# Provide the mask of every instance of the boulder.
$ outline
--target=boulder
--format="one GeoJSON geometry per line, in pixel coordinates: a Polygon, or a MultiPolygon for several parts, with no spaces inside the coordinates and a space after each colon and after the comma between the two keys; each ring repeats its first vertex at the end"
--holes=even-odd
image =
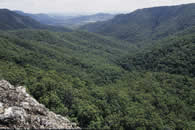
{"type": "Polygon", "coordinates": [[[44,129],[42,128],[49,129],[81,129],[74,123],[70,122],[67,118],[60,115],[58,115],[50,111],[44,105],[39,103],[31,96],[27,93],[25,87],[21,86],[15,87],[8,82],[4,80],[1,80],[0,83],[0,129],[4,129],[11,128],[15,129],[19,128],[30,129],[44,129]]]}

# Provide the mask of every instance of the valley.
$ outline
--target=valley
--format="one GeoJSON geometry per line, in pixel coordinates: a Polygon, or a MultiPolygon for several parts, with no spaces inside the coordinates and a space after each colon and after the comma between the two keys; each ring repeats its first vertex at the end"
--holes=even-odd
{"type": "Polygon", "coordinates": [[[126,14],[120,14],[107,20],[83,25],[76,29],[72,29],[64,27],[48,25],[28,16],[25,16],[10,10],[0,9],[0,78],[8,81],[15,86],[21,85],[25,86],[29,94],[52,111],[67,117],[70,121],[76,122],[80,128],[97,129],[119,129],[123,130],[136,129],[195,129],[195,36],[195,3],[182,5],[165,7],[158,7],[142,9],[126,14]]]}

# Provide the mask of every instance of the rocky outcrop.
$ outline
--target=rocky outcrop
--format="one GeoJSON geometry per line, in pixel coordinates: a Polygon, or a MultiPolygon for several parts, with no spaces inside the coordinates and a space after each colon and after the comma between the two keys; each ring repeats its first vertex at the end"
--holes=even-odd
{"type": "Polygon", "coordinates": [[[15,128],[25,128],[38,129],[43,128],[50,129],[48,128],[63,129],[79,129],[81,128],[77,127],[75,123],[72,123],[66,118],[56,114],[48,110],[44,105],[40,104],[33,98],[27,93],[25,87],[19,86],[20,87],[16,87],[12,86],[8,81],[2,80],[0,82],[0,129],[15,128]]]}

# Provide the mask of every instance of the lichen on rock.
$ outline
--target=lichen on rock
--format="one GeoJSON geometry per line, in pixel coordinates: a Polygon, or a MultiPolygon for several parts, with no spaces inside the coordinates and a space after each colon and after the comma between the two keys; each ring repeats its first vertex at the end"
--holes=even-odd
{"type": "Polygon", "coordinates": [[[81,129],[74,123],[70,122],[67,118],[60,115],[58,115],[48,110],[44,105],[40,104],[32,97],[27,93],[25,87],[21,86],[17,87],[12,86],[10,83],[4,80],[1,80],[0,83],[0,129],[5,128],[3,129],[12,128],[23,128],[38,129],[42,128],[51,129],[81,129]]]}

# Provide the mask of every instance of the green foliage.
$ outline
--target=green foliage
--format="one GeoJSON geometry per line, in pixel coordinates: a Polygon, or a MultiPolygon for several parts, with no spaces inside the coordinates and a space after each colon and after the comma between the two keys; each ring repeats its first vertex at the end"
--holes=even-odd
{"type": "Polygon", "coordinates": [[[195,33],[190,33],[192,34],[181,36],[177,36],[169,37],[165,39],[159,41],[150,47],[147,47],[150,49],[143,50],[133,55],[125,57],[121,62],[120,60],[120,64],[124,69],[131,70],[135,70],[144,71],[142,70],[161,72],[166,72],[175,74],[179,74],[186,75],[194,77],[195,75],[195,71],[194,73],[195,68],[194,64],[195,56],[195,33]]]}
{"type": "Polygon", "coordinates": [[[0,53],[0,58],[6,61],[13,62],[22,66],[25,66],[29,64],[45,70],[55,70],[58,72],[63,72],[67,74],[81,78],[82,80],[86,80],[90,79],[99,84],[103,84],[107,82],[112,82],[119,78],[122,74],[123,70],[115,64],[116,60],[125,55],[126,55],[129,49],[135,50],[135,47],[122,42],[120,48],[119,47],[118,43],[110,38],[104,37],[94,34],[83,32],[76,32],[62,33],[52,32],[40,30],[22,30],[18,31],[2,32],[0,38],[1,42],[0,47],[3,49],[0,53]],[[105,77],[104,79],[103,74],[105,77]]]}
{"type": "MultiPolygon", "coordinates": [[[[191,129],[195,128],[195,97],[194,58],[195,28],[191,27],[189,29],[178,33],[173,36],[160,38],[149,43],[147,42],[139,48],[132,44],[109,37],[102,36],[97,34],[80,31],[62,32],[54,32],[46,30],[35,30],[31,29],[6,31],[0,32],[0,79],[5,79],[16,85],[25,85],[29,93],[40,102],[53,111],[68,117],[73,121],[77,122],[79,126],[83,128],[127,130],[132,129],[191,129]]],[[[143,30],[144,35],[140,34],[134,38],[142,43],[147,31],[143,30]]],[[[161,9],[157,9],[155,19],[161,9]]],[[[154,9],[146,9],[146,12],[150,11],[154,9]]],[[[132,13],[137,15],[143,10],[137,13],[132,13]]],[[[163,32],[167,32],[166,28],[163,32]]],[[[155,32],[160,35],[158,31],[155,32]]]]}

